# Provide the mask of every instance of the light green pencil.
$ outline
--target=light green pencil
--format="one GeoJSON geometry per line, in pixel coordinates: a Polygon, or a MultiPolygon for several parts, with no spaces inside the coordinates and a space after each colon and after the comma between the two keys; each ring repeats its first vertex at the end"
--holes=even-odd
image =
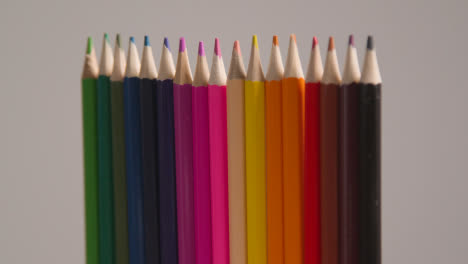
{"type": "Polygon", "coordinates": [[[98,227],[99,223],[98,214],[98,167],[97,152],[97,89],[98,65],[92,39],[90,36],[88,39],[84,66],[82,76],[82,85],[83,139],[84,169],[85,207],[86,243],[86,260],[87,264],[99,264],[99,233],[98,227]]]}

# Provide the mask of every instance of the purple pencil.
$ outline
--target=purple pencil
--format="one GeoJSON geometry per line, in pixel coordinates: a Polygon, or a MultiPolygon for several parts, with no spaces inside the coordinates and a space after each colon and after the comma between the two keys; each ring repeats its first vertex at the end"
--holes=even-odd
{"type": "Polygon", "coordinates": [[[211,189],[212,201],[211,205],[212,219],[212,224],[213,264],[229,264],[229,225],[228,202],[228,183],[227,138],[227,118],[226,95],[226,74],[219,44],[219,39],[216,38],[212,64],[208,86],[208,106],[209,116],[210,162],[211,189]]]}
{"type": "Polygon", "coordinates": [[[204,49],[203,42],[199,42],[199,46],[198,55],[193,84],[192,110],[193,132],[193,157],[194,179],[194,213],[195,235],[195,264],[212,264],[212,239],[211,212],[210,165],[209,140],[208,103],[208,87],[209,71],[204,49]]]}
{"type": "Polygon", "coordinates": [[[176,174],[177,203],[178,239],[178,246],[179,264],[193,264],[195,256],[194,223],[193,184],[193,172],[192,131],[192,122],[191,118],[192,114],[192,77],[187,54],[185,39],[180,37],[179,51],[174,82],[174,118],[175,140],[176,174]]]}

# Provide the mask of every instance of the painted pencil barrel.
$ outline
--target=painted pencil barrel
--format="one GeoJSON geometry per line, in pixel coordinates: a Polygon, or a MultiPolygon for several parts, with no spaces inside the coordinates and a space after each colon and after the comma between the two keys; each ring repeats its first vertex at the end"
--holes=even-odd
{"type": "Polygon", "coordinates": [[[244,80],[228,80],[226,89],[227,97],[227,116],[228,138],[228,184],[229,206],[229,226],[230,264],[244,264],[247,262],[246,229],[246,215],[245,172],[245,128],[244,119],[245,115],[244,102],[244,80]]]}
{"type": "Polygon", "coordinates": [[[195,263],[195,257],[194,216],[194,199],[193,157],[192,110],[192,84],[174,84],[174,120],[175,142],[176,186],[177,184],[177,208],[178,240],[179,264],[191,264],[195,263]]]}
{"type": "Polygon", "coordinates": [[[321,264],[321,238],[320,205],[320,83],[306,83],[305,92],[305,129],[304,144],[305,148],[304,153],[304,264],[321,264]]]}
{"type": "Polygon", "coordinates": [[[211,218],[211,200],[210,165],[209,142],[208,101],[208,86],[194,86],[192,89],[193,93],[192,98],[193,146],[194,190],[194,215],[195,237],[195,264],[212,264],[212,241],[211,218]]]}
{"type": "Polygon", "coordinates": [[[160,240],[160,260],[162,264],[178,263],[177,221],[176,183],[175,164],[174,129],[174,104],[173,81],[171,78],[166,80],[157,80],[156,99],[157,126],[158,130],[157,135],[158,161],[159,190],[160,240]]]}
{"type": "Polygon", "coordinates": [[[359,197],[359,263],[366,264],[381,264],[381,156],[381,89],[381,84],[376,85],[368,84],[360,84],[359,89],[359,190],[358,188],[359,197]]]}
{"type": "Polygon", "coordinates": [[[273,81],[265,81],[265,121],[266,157],[267,213],[267,235],[268,263],[273,264],[280,264],[284,263],[284,245],[283,202],[283,156],[282,113],[282,81],[273,81]]]}
{"type": "Polygon", "coordinates": [[[124,80],[124,110],[125,132],[126,159],[127,181],[128,229],[129,245],[129,263],[134,264],[141,264],[145,263],[144,258],[144,231],[143,208],[143,189],[142,191],[143,182],[141,158],[141,136],[140,103],[140,79],[136,77],[126,77],[124,80]]]}
{"type": "Polygon", "coordinates": [[[143,185],[143,197],[144,201],[143,206],[144,228],[145,234],[145,263],[158,263],[160,258],[159,245],[159,204],[157,187],[158,187],[156,142],[156,111],[155,106],[156,96],[156,80],[152,79],[142,78],[140,85],[140,103],[141,133],[142,163],[143,185]]]}
{"type": "Polygon", "coordinates": [[[339,225],[339,264],[358,264],[358,257],[358,201],[357,197],[358,193],[358,182],[357,184],[358,171],[358,88],[356,83],[346,85],[342,85],[339,89],[339,124],[338,133],[339,147],[338,186],[339,214],[340,218],[339,225]]]}
{"type": "Polygon", "coordinates": [[[210,166],[211,188],[212,201],[211,205],[212,217],[212,227],[213,263],[225,264],[229,264],[229,226],[228,203],[228,190],[227,139],[226,86],[208,85],[208,92],[209,119],[210,151],[210,166]]]}
{"type": "Polygon", "coordinates": [[[123,96],[123,81],[111,81],[111,97],[112,149],[113,183],[114,199],[115,243],[115,256],[116,264],[125,264],[129,263],[128,248],[128,232],[127,209],[127,195],[125,149],[124,121],[123,96]]]}
{"type": "Polygon", "coordinates": [[[87,78],[82,80],[82,97],[83,131],[83,148],[84,170],[85,205],[86,239],[86,260],[87,264],[95,264],[99,263],[99,235],[98,202],[98,179],[97,138],[97,80],[95,79],[87,78]]]}
{"type": "Polygon", "coordinates": [[[264,109],[264,81],[251,81],[245,80],[245,117],[246,159],[246,193],[247,215],[247,249],[248,263],[265,264],[267,255],[266,248],[266,196],[265,161],[265,129],[264,120],[265,116],[264,109]]]}

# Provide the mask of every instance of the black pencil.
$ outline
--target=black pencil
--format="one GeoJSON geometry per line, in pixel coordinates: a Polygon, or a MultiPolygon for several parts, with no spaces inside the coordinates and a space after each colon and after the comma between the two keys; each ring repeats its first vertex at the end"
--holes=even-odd
{"type": "Polygon", "coordinates": [[[143,209],[145,240],[145,263],[152,264],[159,263],[160,259],[159,248],[159,217],[158,213],[159,203],[157,187],[157,178],[156,132],[155,98],[157,81],[157,72],[152,50],[148,36],[145,36],[140,75],[140,106],[141,128],[142,163],[143,185],[143,209]]]}
{"type": "Polygon", "coordinates": [[[359,85],[359,97],[358,101],[359,107],[359,212],[359,264],[381,264],[381,165],[380,155],[381,149],[380,141],[381,127],[381,78],[374,48],[372,36],[369,36],[367,43],[367,50],[364,62],[361,81],[359,85]]]}

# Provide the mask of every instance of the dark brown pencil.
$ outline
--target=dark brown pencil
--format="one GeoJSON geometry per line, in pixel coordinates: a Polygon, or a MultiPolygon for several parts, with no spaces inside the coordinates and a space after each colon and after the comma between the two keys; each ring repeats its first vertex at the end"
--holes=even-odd
{"type": "Polygon", "coordinates": [[[338,182],[338,201],[339,223],[339,264],[358,264],[358,208],[357,194],[358,160],[358,84],[360,80],[360,73],[353,36],[351,34],[349,41],[345,64],[343,74],[343,84],[339,87],[338,138],[339,145],[338,182]]]}
{"type": "Polygon", "coordinates": [[[337,137],[338,116],[337,112],[338,108],[338,89],[341,81],[334,43],[334,39],[330,37],[325,67],[320,89],[320,131],[321,143],[320,147],[321,163],[321,173],[320,177],[321,195],[321,240],[322,264],[338,264],[338,193],[337,179],[338,151],[338,135],[337,137]]]}
{"type": "Polygon", "coordinates": [[[359,264],[381,264],[381,166],[381,147],[380,143],[381,129],[381,78],[374,48],[372,36],[369,36],[367,44],[367,50],[364,62],[362,77],[359,86],[359,184],[359,251],[359,264]]]}

